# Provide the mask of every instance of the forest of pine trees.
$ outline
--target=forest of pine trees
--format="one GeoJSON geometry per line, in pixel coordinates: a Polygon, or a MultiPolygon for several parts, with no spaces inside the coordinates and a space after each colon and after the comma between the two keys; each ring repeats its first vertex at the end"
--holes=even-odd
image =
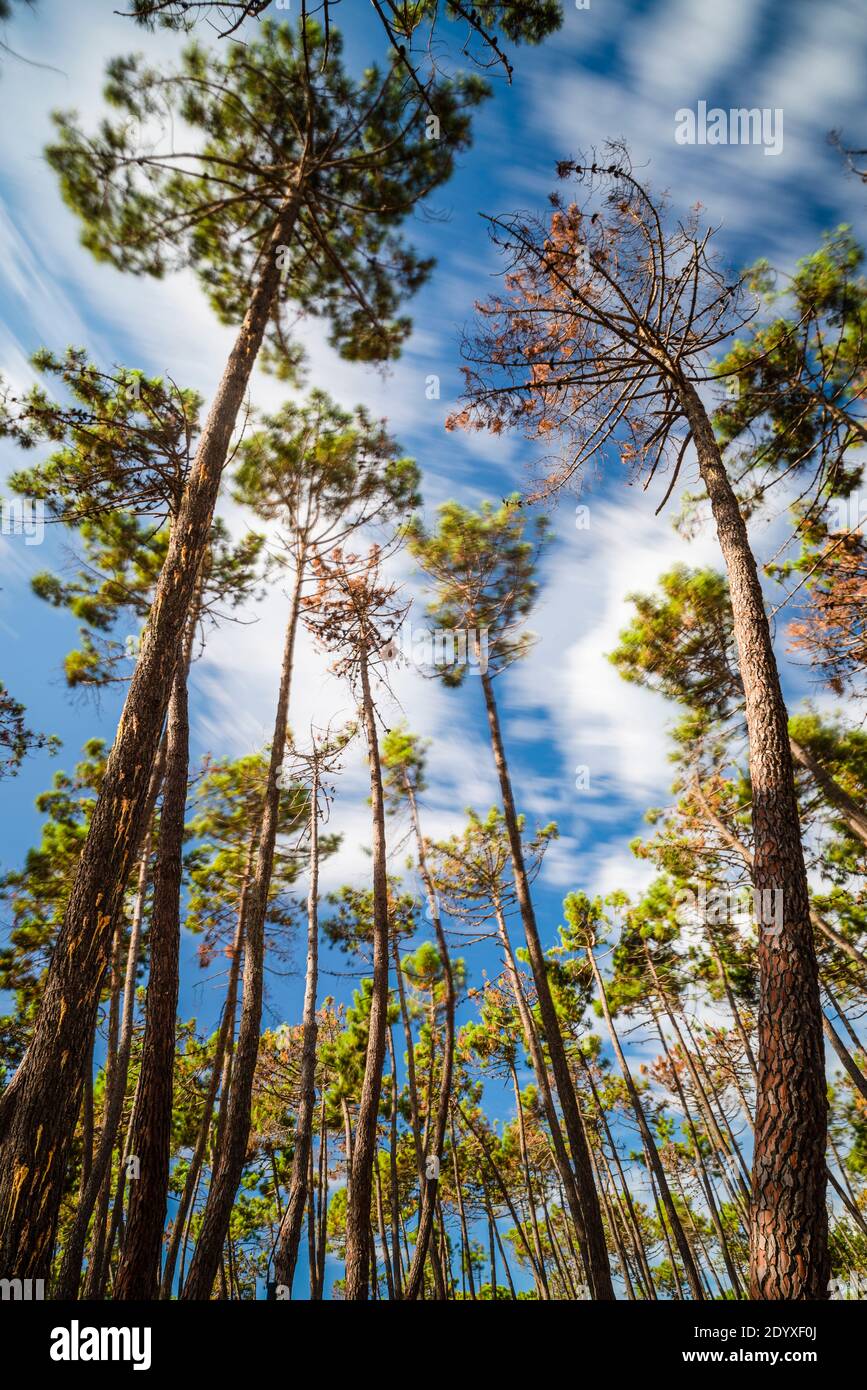
{"type": "MultiPolygon", "coordinates": [[[[62,558],[29,576],[33,597],[78,625],[75,648],[53,650],[54,698],[95,719],[82,747],[62,743],[19,700],[15,648],[4,645],[0,706],[0,810],[8,825],[33,814],[20,774],[40,769],[32,848],[0,863],[0,1279],[41,1281],[47,1300],[806,1301],[867,1297],[867,478],[867,282],[860,228],[830,225],[791,265],[728,266],[715,207],[697,207],[688,185],[664,189],[621,139],[535,170],[549,191],[480,210],[478,239],[493,271],[454,313],[453,357],[463,373],[437,448],[478,446],[500,471],[495,488],[428,486],[438,460],[409,456],[389,421],[316,375],[307,350],[314,326],[339,359],[372,376],[392,369],[413,334],[413,297],[450,269],[448,237],[434,265],[423,234],[458,170],[469,169],[493,90],[507,108],[524,53],[559,40],[561,3],[373,3],[362,31],[342,36],[346,4],[133,0],[124,16],[103,3],[114,46],[103,93],[76,93],[42,156],[99,275],[159,279],[187,271],[232,345],[210,389],[106,358],[101,344],[32,340],[30,365],[0,382],[6,497],[40,505],[62,558]],[[624,887],[601,889],[576,838],[562,835],[515,719],[540,638],[534,625],[582,559],[561,557],[563,515],[633,485],[630,501],[703,550],[630,590],[610,667],[664,708],[670,786],[631,841],[604,829],[624,887]],[[262,638],[272,694],[265,740],[244,752],[206,716],[208,646],[254,613],[267,595],[281,628],[262,638]],[[444,808],[434,791],[444,767],[464,757],[465,719],[483,752],[474,804],[444,808]],[[336,696],[312,723],[299,718],[300,650],[318,652],[336,696]],[[405,690],[453,702],[455,739],[428,738],[405,690]],[[362,871],[343,874],[348,796],[363,824],[362,871]],[[133,50],[155,34],[173,59],[153,64],[133,50]],[[809,676],[809,694],[790,698],[792,663],[809,676]],[[106,737],[102,703],[120,716],[106,737]]],[[[858,155],[834,151],[838,179],[859,182],[858,155]]],[[[19,6],[0,4],[12,43],[19,6]]]]}

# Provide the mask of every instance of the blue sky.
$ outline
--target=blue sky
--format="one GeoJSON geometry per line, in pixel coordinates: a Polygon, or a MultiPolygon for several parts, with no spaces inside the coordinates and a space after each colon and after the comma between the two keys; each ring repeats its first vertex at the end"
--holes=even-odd
{"type": "MultiPolygon", "coordinates": [[[[846,174],[825,136],[840,127],[851,145],[864,145],[863,76],[867,68],[867,16],[854,0],[593,0],[586,10],[566,2],[564,29],[539,49],[517,51],[513,85],[495,79],[496,93],[477,118],[475,144],[432,204],[443,220],[417,219],[410,230],[416,244],[439,260],[431,281],[410,306],[416,327],[403,358],[387,378],[337,360],[316,328],[303,333],[311,385],[324,385],[345,407],[361,402],[382,416],[422,467],[427,510],[453,495],[471,504],[521,485],[529,453],[521,440],[447,434],[442,425],[459,392],[459,335],[475,300],[493,288],[498,267],[478,213],[543,208],[556,163],[623,136],[655,189],[668,189],[675,212],[703,203],[724,259],[735,268],[763,255],[785,269],[841,221],[861,226],[865,187],[846,174]],[[758,146],[682,146],[675,141],[675,112],[704,100],[711,107],[768,107],[784,111],[784,148],[775,158],[758,146]],[[440,400],[427,400],[424,382],[433,373],[441,380],[440,400]]],[[[542,595],[531,626],[540,638],[528,659],[497,682],[519,804],[530,820],[558,820],[561,834],[535,889],[543,940],[552,944],[564,892],[637,888],[647,875],[627,849],[648,806],[664,803],[670,778],[665,732],[670,713],[658,698],[623,683],[605,659],[628,616],[625,594],[650,587],[670,563],[719,564],[716,540],[709,531],[688,544],[671,530],[677,497],[657,519],[658,496],[629,486],[616,459],[586,483],[590,528],[575,528],[575,497],[564,497],[552,516],[557,536],[544,561],[542,595]],[[576,766],[590,767],[590,792],[574,789],[576,766]]],[[[137,48],[169,60],[180,39],[142,34],[113,13],[113,0],[42,1],[7,25],[7,43],[45,68],[3,57],[0,90],[5,138],[0,159],[0,372],[16,385],[28,379],[27,357],[37,346],[85,345],[97,360],[166,373],[210,397],[232,337],[215,322],[191,273],[157,283],[123,275],[90,259],[42,156],[52,108],[76,107],[89,127],[100,113],[102,70],[107,57],[137,48]]],[[[68,563],[68,541],[51,532],[42,546],[25,547],[21,537],[0,537],[0,676],[28,709],[31,725],[62,736],[58,765],[71,768],[86,737],[113,735],[120,701],[110,694],[98,708],[65,692],[60,662],[76,641],[76,623],[30,595],[31,573],[68,563]]],[[[193,754],[241,754],[262,745],[270,725],[287,599],[278,589],[245,616],[257,621],[217,631],[192,676],[193,754]]],[[[484,811],[497,799],[477,679],[455,693],[409,671],[397,673],[385,719],[407,718],[432,742],[424,824],[435,835],[458,828],[465,805],[484,811]]],[[[325,888],[363,879],[367,868],[366,774],[360,748],[342,776],[332,827],[344,833],[344,848],[326,869],[325,888]]],[[[51,782],[52,763],[40,754],[0,788],[3,866],[15,866],[39,835],[32,797],[51,782]]],[[[299,657],[291,718],[297,730],[349,711],[352,702],[305,641],[299,657]]],[[[211,1022],[218,991],[200,978],[190,938],[184,944],[181,1012],[211,1022]]],[[[380,42],[365,0],[343,0],[348,60],[360,65],[380,42]]],[[[268,1021],[299,1016],[301,980],[272,981],[268,1021]]],[[[811,691],[804,674],[786,655],[782,629],[777,647],[791,704],[811,691]]],[[[759,555],[772,553],[782,524],[772,518],[751,528],[759,555]]],[[[273,408],[283,389],[259,373],[251,392],[255,406],[273,408]]],[[[494,952],[476,946],[469,958],[471,976],[497,968],[494,952]]],[[[348,980],[325,976],[322,989],[345,997],[348,980]]],[[[2,475],[18,462],[8,445],[0,453],[2,475]]],[[[245,520],[226,503],[221,510],[234,529],[245,520]]]]}

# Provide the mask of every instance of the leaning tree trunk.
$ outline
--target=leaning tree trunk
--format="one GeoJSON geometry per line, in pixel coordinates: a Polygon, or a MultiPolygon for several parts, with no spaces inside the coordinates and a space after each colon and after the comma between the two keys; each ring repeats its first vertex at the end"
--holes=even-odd
{"type": "MultiPolygon", "coordinates": [[[[432,1144],[426,1152],[436,1158],[435,1173],[429,1177],[426,1169],[422,1189],[422,1201],[413,1260],[407,1281],[405,1294],[406,1300],[416,1300],[423,1284],[423,1272],[435,1213],[439,1183],[439,1167],[442,1156],[451,1095],[454,1051],[456,995],[450,956],[442,924],[439,907],[427,863],[415,794],[408,777],[404,772],[404,783],[409,803],[421,877],[425,889],[442,963],[445,988],[445,1032],[442,1070],[432,1144]]],[[[432,1066],[434,1056],[433,1033],[431,1028],[431,1050],[432,1066]]]]}
{"type": "Polygon", "coordinates": [[[244,927],[245,953],[241,1016],[224,1132],[211,1182],[200,1231],[182,1299],[210,1299],[230,1221],[232,1209],[243,1172],[251,1121],[252,1092],[259,1044],[263,995],[265,928],[280,810],[281,773],[285,752],[294,648],[300,599],[301,572],[297,576],[284,643],[279,690],[254,877],[249,889],[244,927]]]}
{"type": "Polygon", "coordinates": [[[596,961],[592,944],[587,945],[587,954],[599,994],[600,1003],[612,1044],[630,1100],[633,1111],[646,1151],[652,1174],[656,1181],[662,1206],[681,1258],[688,1283],[694,1299],[701,1301],[705,1295],[699,1271],[673,1200],[663,1166],[637,1089],[625,1056],[611,1015],[604,983],[596,961]]]}
{"type": "Polygon", "coordinates": [[[125,1235],[113,1297],[120,1300],[156,1300],[160,1283],[160,1261],[167,1206],[170,1170],[176,1023],[179,983],[180,921],[182,862],[189,765],[188,675],[193,633],[192,623],[187,633],[184,654],[177,670],[168,710],[166,763],[149,937],[150,965],[140,1075],[129,1149],[139,1160],[137,1179],[131,1183],[125,1235]]]}
{"type": "Polygon", "coordinates": [[[113,930],[147,814],[147,791],[191,603],[232,435],[279,285],[278,247],[291,241],[302,198],[301,174],[277,214],[256,285],[209,413],[175,522],[123,711],[51,961],[37,1023],[27,1055],[0,1101],[0,1268],[19,1277],[46,1277],[88,1052],[113,930]]]}
{"type": "Polygon", "coordinates": [[[302,1045],[299,1090],[300,1095],[288,1203],[278,1234],[275,1261],[276,1280],[291,1291],[298,1255],[305,1205],[313,1200],[312,1186],[308,1186],[314,1118],[317,1029],[316,1004],[318,981],[318,902],[319,858],[318,823],[319,811],[319,776],[315,752],[311,790],[309,877],[307,908],[308,935],[305,986],[302,1021],[302,1045]]]}
{"type": "Polygon", "coordinates": [[[835,809],[852,834],[860,840],[863,845],[867,845],[867,813],[857,801],[849,795],[813,753],[790,736],[789,745],[793,757],[808,773],[820,790],[826,802],[835,809]]]}
{"type": "Polygon", "coordinates": [[[497,770],[510,849],[515,887],[545,1036],[572,1157],[581,1206],[587,1249],[589,1278],[594,1299],[614,1300],[605,1232],[577,1099],[549,982],[544,954],[538,932],[524,861],[522,843],[491,677],[484,672],[481,676],[491,737],[494,760],[497,770]]]}
{"type": "MultiPolygon", "coordinates": [[[[135,980],[138,966],[143,918],[150,864],[152,831],[149,827],[141,854],[124,981],[124,998],[117,1054],[110,1077],[109,1095],[99,1145],[66,1242],[55,1294],[58,1299],[68,1300],[77,1298],[88,1225],[101,1190],[109,1177],[114,1146],[123,1111],[132,1043],[135,999],[135,980]]],[[[152,779],[159,775],[155,768],[152,779]]],[[[153,802],[149,808],[153,815],[153,802]]]]}
{"type": "Polygon", "coordinates": [[[384,803],[379,749],[366,652],[362,650],[360,662],[363,719],[368,748],[372,811],[373,898],[373,984],[365,1065],[358,1114],[346,1217],[346,1300],[363,1302],[368,1296],[370,1257],[370,1237],[369,1230],[374,1162],[376,1157],[377,1122],[384,1060],[388,1006],[389,922],[384,803]]]}
{"type": "Polygon", "coordinates": [[[754,845],[754,884],[764,902],[764,891],[783,890],[784,925],[777,936],[760,930],[758,952],[760,978],[758,1084],[751,1208],[751,1297],[758,1299],[827,1299],[829,1268],[826,1172],[827,1101],[822,1033],[822,1014],[807,881],[801,842],[787,718],[761,587],[744,520],[721,457],[710,421],[695,388],[682,378],[677,386],[697,452],[700,472],[708,494],[727,571],[748,727],[754,845]]]}
{"type": "Polygon", "coordinates": [[[236,927],[233,940],[227,989],[208,1088],[204,1100],[198,1134],[173,1223],[160,1286],[160,1298],[167,1301],[171,1296],[178,1254],[204,1160],[226,1051],[234,1028],[241,954],[243,947],[243,924],[246,898],[256,842],[250,841],[240,893],[236,927]]]}
{"type": "Polygon", "coordinates": [[[525,1044],[529,1053],[549,1128],[552,1152],[574,1227],[580,1255],[588,1282],[590,1277],[586,1238],[580,1201],[574,1175],[571,1168],[549,1081],[547,1067],[535,1023],[525,998],[505,919],[501,902],[496,898],[493,903],[499,936],[503,947],[504,961],[521,1022],[525,1044]]]}

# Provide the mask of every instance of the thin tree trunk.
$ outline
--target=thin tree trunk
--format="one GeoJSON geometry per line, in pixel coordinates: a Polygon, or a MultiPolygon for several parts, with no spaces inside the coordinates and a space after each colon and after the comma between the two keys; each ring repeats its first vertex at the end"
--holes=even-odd
{"type": "Polygon", "coordinates": [[[449,1118],[454,1179],[460,1224],[466,1281],[471,1301],[476,1301],[476,1294],[471,1255],[472,1255],[459,1169],[457,1142],[455,1132],[453,1115],[450,1110],[449,1118]]]}
{"type": "Polygon", "coordinates": [[[629,1186],[608,1122],[603,1105],[596,1086],[591,1067],[579,1049],[578,1056],[588,1079],[595,1104],[609,1145],[611,1149],[623,1192],[623,1199],[627,1209],[632,1243],[636,1259],[641,1269],[652,1300],[656,1300],[657,1296],[652,1273],[646,1251],[638,1217],[629,1186]]]}
{"type": "Polygon", "coordinates": [[[319,805],[319,772],[314,753],[313,770],[310,793],[310,839],[307,911],[307,958],[302,1019],[302,1044],[299,1086],[299,1101],[288,1204],[278,1235],[275,1263],[276,1280],[291,1290],[296,1267],[305,1205],[312,1194],[308,1192],[307,1177],[312,1146],[315,1100],[317,1030],[316,1001],[318,981],[319,805]]]}
{"type": "Polygon", "coordinates": [[[525,1231],[513,1203],[506,1183],[483,1135],[476,1127],[462,1106],[458,1105],[458,1111],[469,1131],[476,1139],[480,1146],[508,1211],[515,1225],[517,1235],[530,1268],[535,1277],[539,1275],[533,1252],[527,1240],[525,1231]]]}
{"type": "Polygon", "coordinates": [[[324,1296],[325,1265],[327,1242],[328,1188],[329,1184],[328,1161],[328,1131],[325,1099],[323,1095],[320,1122],[319,1176],[319,1222],[318,1245],[317,1288],[316,1299],[321,1301],[324,1296]]]}
{"type": "Polygon", "coordinates": [[[824,1032],[853,1085],[859,1092],[864,1100],[867,1100],[867,1079],[859,1069],[851,1056],[842,1039],[823,1011],[822,1019],[824,1032]]]}
{"type": "Polygon", "coordinates": [[[744,1049],[744,1052],[755,1082],[758,1078],[758,1071],[748,1031],[743,1021],[729,978],[728,973],[717,944],[711,927],[706,925],[706,931],[710,945],[713,958],[720,976],[733,1019],[744,1049]]]}
{"type": "Polygon", "coordinates": [[[216,1044],[213,1064],[195,1147],[190,1163],[173,1225],[160,1288],[160,1299],[170,1300],[178,1254],[204,1161],[213,1116],[213,1112],[222,1073],[224,1056],[234,1026],[241,955],[243,947],[243,927],[244,905],[254,849],[251,840],[240,896],[237,922],[233,944],[226,998],[216,1044]]]}
{"type": "Polygon", "coordinates": [[[839,1020],[842,1024],[851,1042],[853,1048],[856,1053],[864,1051],[864,1045],[855,1032],[845,1011],[829,985],[823,980],[823,987],[830,1003],[839,1020]]]}
{"type": "Polygon", "coordinates": [[[382,1190],[381,1176],[379,1164],[375,1163],[374,1168],[376,1195],[376,1206],[379,1237],[383,1252],[383,1262],[385,1271],[388,1300],[394,1302],[395,1290],[385,1224],[382,1190]]]}
{"type": "MultiPolygon", "coordinates": [[[[427,864],[415,794],[408,776],[404,772],[404,785],[409,803],[420,873],[427,897],[442,964],[444,985],[444,1052],[432,1146],[436,1164],[436,1176],[425,1176],[413,1262],[407,1280],[405,1297],[408,1301],[417,1299],[423,1277],[423,1268],[431,1232],[439,1185],[439,1168],[443,1151],[451,1097],[454,1047],[456,995],[449,951],[442,925],[438,902],[427,864]]],[[[433,1067],[434,1045],[433,1029],[431,1029],[431,1054],[433,1067]]],[[[425,1146],[425,1160],[430,1154],[430,1144],[425,1146]]]]}
{"type": "Polygon", "coordinates": [[[845,790],[827,770],[813,753],[790,736],[789,745],[793,757],[802,767],[806,769],[828,803],[837,811],[849,830],[863,845],[867,846],[867,813],[845,790]]]}
{"type": "Polygon", "coordinates": [[[407,1082],[409,1095],[411,1126],[420,1186],[423,1186],[425,1168],[421,1133],[420,1112],[415,1064],[414,1047],[407,1003],[397,935],[392,943],[392,957],[395,971],[400,1013],[407,1050],[407,1082]]]}
{"type": "Polygon", "coordinates": [[[569,1159],[552,1093],[546,1064],[535,1024],[525,999],[501,903],[496,899],[493,904],[500,938],[504,953],[504,962],[521,1021],[523,1034],[540,1091],[551,1138],[552,1150],[560,1179],[566,1196],[588,1282],[590,1282],[590,1266],[582,1211],[577,1187],[569,1159]]]}
{"type": "Polygon", "coordinates": [[[360,1101],[346,1221],[346,1298],[350,1301],[365,1301],[368,1296],[370,1256],[369,1232],[373,1171],[376,1153],[377,1123],[385,1048],[388,1006],[389,943],[388,892],[384,805],[381,766],[374,708],[370,688],[367,652],[362,649],[360,663],[363,715],[369,758],[372,811],[373,897],[373,981],[368,1039],[360,1101]]]}
{"type": "Polygon", "coordinates": [[[280,811],[280,771],[284,761],[295,638],[297,628],[302,570],[298,569],[286,631],[266,790],[258,839],[256,866],[248,894],[244,928],[245,948],[242,1005],[225,1126],[225,1140],[219,1149],[197,1243],[182,1296],[183,1300],[209,1300],[219,1265],[220,1253],[228,1232],[232,1209],[243,1172],[250,1129],[252,1093],[260,1036],[264,978],[265,926],[280,811]]]}
{"type": "Polygon", "coordinates": [[[403,1295],[403,1271],[400,1244],[400,1205],[399,1178],[397,1154],[398,1140],[398,1079],[393,1034],[390,1025],[386,1034],[391,1064],[392,1086],[392,1101],[391,1105],[389,1158],[390,1164],[390,1214],[392,1237],[392,1261],[394,1273],[396,1299],[400,1300],[403,1295]]]}
{"type": "Polygon", "coordinates": [[[704,1293],[699,1272],[674,1203],[658,1151],[645,1115],[643,1106],[625,1056],[610,1012],[604,983],[596,961],[593,946],[588,943],[587,954],[593,973],[610,1037],[645,1147],[652,1174],[655,1178],[661,1200],[682,1261],[690,1289],[695,1300],[704,1300],[704,1293]]]}
{"type": "Polygon", "coordinates": [[[515,1099],[521,1159],[528,1199],[528,1208],[540,1280],[539,1292],[542,1299],[548,1299],[550,1296],[538,1224],[527,1146],[525,1122],[516,1067],[511,1059],[510,1068],[515,1099]]]}
{"type": "Polygon", "coordinates": [[[738,1299],[743,1298],[742,1288],[721,1222],[709,1176],[706,1169],[697,1131],[678,1070],[676,1060],[671,1056],[661,1023],[654,1010],[654,1020],[665,1058],[668,1064],[688,1127],[695,1157],[692,1165],[701,1186],[733,1291],[738,1299]]]}
{"type": "Polygon", "coordinates": [[[614,1294],[599,1200],[593,1184],[592,1169],[581,1124],[580,1113],[549,981],[525,869],[521,838],[491,678],[486,671],[481,675],[494,759],[497,770],[509,843],[515,887],[542,1021],[572,1158],[583,1220],[591,1287],[595,1299],[614,1300],[614,1294]]]}
{"type": "Polygon", "coordinates": [[[309,1154],[308,1165],[308,1180],[309,1196],[307,1204],[308,1273],[310,1296],[311,1300],[316,1298],[316,1288],[318,1264],[317,1240],[316,1199],[316,1186],[313,1147],[311,1143],[309,1154]]]}
{"type": "Polygon", "coordinates": [[[679,1043],[692,1080],[699,1107],[707,1125],[708,1135],[724,1161],[728,1159],[730,1147],[733,1151],[742,1171],[735,1176],[744,1198],[745,1203],[749,1203],[749,1191],[745,1179],[749,1177],[749,1173],[733,1135],[729,1130],[729,1142],[723,1135],[712,1109],[711,1102],[698,1070],[700,1064],[705,1083],[711,1084],[698,1049],[694,1058],[682,1034],[673,1005],[661,982],[648,946],[645,941],[644,952],[658,996],[679,1043]]]}
{"type": "Polygon", "coordinates": [[[81,1200],[86,1189],[93,1159],[94,1131],[93,1039],[92,1041],[85,1072],[81,1116],[82,1140],[82,1159],[78,1199],[81,1200]]]}

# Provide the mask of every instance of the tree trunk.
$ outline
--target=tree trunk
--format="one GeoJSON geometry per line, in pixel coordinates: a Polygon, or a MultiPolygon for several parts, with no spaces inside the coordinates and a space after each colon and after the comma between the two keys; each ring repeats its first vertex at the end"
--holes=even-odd
{"type": "Polygon", "coordinates": [[[608,1122],[604,1107],[596,1085],[590,1065],[579,1050],[578,1054],[589,1082],[592,1094],[604,1133],[608,1141],[623,1191],[623,1199],[629,1218],[630,1237],[637,1263],[642,1272],[650,1300],[656,1301],[657,1295],[652,1273],[644,1243],[643,1235],[630,1188],[608,1122]]]}
{"type": "Polygon", "coordinates": [[[828,804],[835,809],[850,831],[863,845],[867,845],[867,813],[845,790],[827,770],[811,751],[790,737],[789,744],[792,755],[799,764],[807,770],[828,804]]]}
{"type": "Polygon", "coordinates": [[[151,831],[149,827],[142,850],[128,947],[124,986],[123,1006],[117,1052],[100,1140],[86,1187],[66,1242],[56,1292],[57,1299],[69,1300],[77,1298],[89,1221],[104,1181],[111,1168],[112,1155],[123,1110],[132,1040],[135,999],[135,982],[138,964],[144,906],[147,889],[151,849],[151,831]]]}
{"type": "Polygon", "coordinates": [[[758,1088],[752,1182],[751,1233],[751,1298],[775,1300],[827,1299],[829,1272],[826,1166],[827,1102],[818,975],[811,923],[809,893],[802,850],[787,719],[762,592],[745,524],[704,406],[691,382],[678,380],[679,395],[695,443],[701,475],[708,493],[727,570],[748,727],[754,845],[754,885],[760,894],[779,888],[783,892],[784,928],[776,937],[760,930],[758,953],[760,974],[758,1088]]]}
{"type": "Polygon", "coordinates": [[[657,1148],[645,1115],[644,1109],[625,1056],[610,1012],[604,983],[596,961],[592,945],[588,944],[587,953],[596,984],[604,1017],[642,1139],[644,1143],[651,1172],[656,1181],[660,1199],[682,1260],[688,1283],[694,1299],[704,1300],[704,1292],[699,1271],[674,1203],[657,1148]]]}
{"type": "Polygon", "coordinates": [[[160,1299],[170,1300],[179,1249],[203,1164],[228,1041],[234,1027],[241,954],[243,947],[243,929],[244,907],[254,847],[251,841],[247,857],[244,880],[241,886],[237,923],[233,943],[227,991],[208,1088],[203,1106],[199,1132],[174,1221],[160,1287],[160,1299]]]}
{"type": "Polygon", "coordinates": [[[368,1296],[370,1264],[370,1222],[373,1170],[376,1155],[377,1125],[385,1047],[388,1006],[389,940],[388,894],[384,804],[380,758],[374,706],[371,694],[366,651],[361,650],[360,661],[364,729],[366,733],[370,774],[372,813],[373,900],[373,983],[368,1038],[358,1115],[346,1220],[346,1300],[363,1302],[368,1296]]]}
{"type": "MultiPolygon", "coordinates": [[[[451,1096],[454,1049],[455,1019],[455,988],[449,952],[443,928],[437,899],[427,864],[416,799],[408,776],[404,772],[404,782],[411,813],[420,873],[427,897],[443,968],[445,991],[445,1030],[443,1059],[432,1147],[438,1169],[442,1157],[451,1096]]],[[[423,1279],[423,1268],[428,1248],[438,1193],[439,1177],[428,1177],[426,1172],[422,1188],[422,1201],[413,1260],[406,1284],[405,1296],[408,1301],[417,1299],[423,1279]]],[[[434,1036],[431,1028],[431,1053],[433,1066],[434,1036]]],[[[432,1146],[428,1143],[425,1154],[426,1159],[432,1146]]]]}
{"type": "Polygon", "coordinates": [[[586,1276],[590,1281],[590,1270],[583,1216],[574,1175],[569,1160],[551,1090],[547,1067],[535,1024],[525,999],[501,903],[496,899],[493,904],[507,972],[521,1021],[524,1039],[540,1091],[551,1138],[552,1151],[571,1215],[586,1276]]]}
{"type": "Polygon", "coordinates": [[[853,1085],[858,1091],[863,1099],[867,1101],[867,1079],[857,1066],[841,1037],[823,1011],[822,1019],[823,1023],[823,1030],[834,1051],[853,1085]]]}
{"type": "Polygon", "coordinates": [[[533,1236],[534,1247],[539,1270],[539,1294],[541,1300],[549,1300],[550,1294],[538,1224],[535,1199],[527,1146],[525,1121],[516,1066],[513,1059],[509,1063],[515,1101],[521,1159],[528,1200],[528,1209],[533,1236]]]}
{"type": "Polygon", "coordinates": [[[245,1161],[250,1127],[252,1093],[260,1036],[264,975],[265,925],[279,818],[281,769],[284,762],[294,647],[300,601],[301,571],[299,567],[285,637],[267,783],[260,828],[254,877],[248,892],[244,929],[245,948],[242,1006],[225,1127],[225,1136],[217,1157],[199,1235],[182,1298],[188,1300],[210,1298],[245,1161]]]}
{"type": "Polygon", "coordinates": [[[595,1188],[576,1095],[548,979],[546,964],[539,936],[524,863],[522,844],[491,677],[485,672],[481,677],[491,737],[493,754],[499,780],[510,850],[516,893],[526,940],[542,1022],[573,1161],[586,1239],[591,1288],[595,1299],[614,1300],[614,1294],[600,1205],[595,1188]]]}
{"type": "Polygon", "coordinates": [[[514,1223],[516,1234],[535,1280],[540,1276],[534,1254],[526,1237],[523,1225],[513,1203],[505,1180],[492,1154],[485,1137],[476,1127],[462,1106],[458,1103],[458,1112],[466,1125],[468,1130],[478,1142],[508,1211],[514,1223]]]}
{"type": "MultiPolygon", "coordinates": [[[[696,1128],[678,1070],[676,1060],[671,1056],[660,1020],[653,1009],[654,1021],[666,1061],[670,1070],[688,1128],[695,1156],[692,1166],[704,1194],[705,1199],[733,1292],[738,1299],[743,1298],[743,1291],[721,1222],[710,1178],[707,1172],[696,1128]]],[[[646,941],[644,952],[648,952],[646,941]]]]}
{"type": "Polygon", "coordinates": [[[458,1156],[458,1149],[453,1116],[451,1112],[449,1117],[451,1141],[454,1180],[459,1216],[462,1242],[463,1262],[471,1301],[476,1301],[476,1294],[472,1263],[472,1254],[460,1176],[458,1156]]]}
{"type": "Polygon", "coordinates": [[[404,1278],[400,1245],[400,1203],[398,1157],[398,1105],[399,1085],[392,1028],[389,1025],[386,1036],[390,1058],[392,1082],[392,1097],[390,1121],[390,1143],[389,1150],[390,1172],[390,1214],[392,1238],[392,1262],[394,1273],[396,1300],[402,1299],[404,1278]]]}
{"type": "Polygon", "coordinates": [[[278,1233],[275,1266],[276,1280],[291,1290],[297,1261],[305,1204],[314,1195],[307,1189],[314,1117],[317,1030],[316,1001],[318,982],[318,902],[319,856],[318,824],[319,812],[319,774],[314,755],[313,774],[310,793],[310,843],[307,912],[307,958],[302,1021],[302,1048],[299,1087],[299,1102],[288,1205],[278,1233]]]}
{"type": "Polygon", "coordinates": [[[180,909],[182,862],[189,765],[188,675],[194,628],[191,622],[170,699],[167,724],[167,755],[149,936],[150,966],[138,1093],[130,1147],[139,1160],[139,1177],[131,1184],[125,1239],[114,1291],[117,1300],[152,1300],[157,1298],[170,1173],[176,1023],[179,985],[180,909]]]}
{"type": "Polygon", "coordinates": [[[291,241],[301,203],[301,173],[278,213],[259,276],[204,427],[171,537],[124,707],[49,968],[42,1002],[30,1047],[12,1082],[0,1099],[0,1269],[20,1277],[47,1277],[70,1145],[73,1138],[83,1076],[114,927],[147,817],[147,791],[188,615],[233,432],[279,285],[278,247],[291,241]]]}

